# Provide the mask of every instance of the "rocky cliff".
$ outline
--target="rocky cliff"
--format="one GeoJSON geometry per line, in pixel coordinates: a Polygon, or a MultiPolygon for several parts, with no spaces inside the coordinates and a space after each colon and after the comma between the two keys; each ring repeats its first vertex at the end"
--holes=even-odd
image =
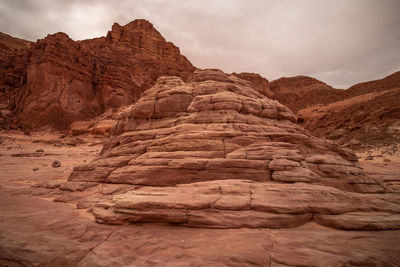
{"type": "Polygon", "coordinates": [[[136,20],[124,26],[114,24],[106,37],[80,41],[71,40],[65,33],[56,33],[36,42],[25,49],[23,64],[19,64],[20,59],[15,57],[7,61],[6,67],[15,73],[14,77],[16,82],[11,83],[2,78],[2,83],[10,86],[1,90],[9,92],[17,92],[11,95],[10,107],[14,114],[14,123],[25,128],[36,128],[47,124],[58,129],[65,129],[73,121],[90,119],[102,113],[108,109],[121,107],[135,102],[144,91],[152,86],[158,77],[162,75],[176,75],[185,80],[195,68],[185,57],[181,55],[179,49],[171,43],[166,41],[150,22],[143,20],[136,20]]]}
{"type": "Polygon", "coordinates": [[[10,102],[10,98],[12,98],[19,93],[19,89],[25,83],[24,78],[26,75],[26,71],[31,53],[30,51],[33,43],[6,35],[7,34],[0,33],[0,68],[1,66],[0,75],[0,128],[7,127],[11,116],[9,109],[10,102]]]}

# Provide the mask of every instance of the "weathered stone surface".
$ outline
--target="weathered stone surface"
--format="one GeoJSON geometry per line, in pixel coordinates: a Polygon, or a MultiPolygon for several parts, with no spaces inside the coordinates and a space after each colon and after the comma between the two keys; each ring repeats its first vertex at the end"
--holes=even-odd
{"type": "Polygon", "coordinates": [[[319,224],[330,227],[339,229],[350,230],[356,230],[360,229],[371,230],[396,230],[400,229],[400,215],[398,214],[378,212],[355,212],[351,213],[337,215],[317,215],[314,217],[314,221],[319,224]]]}
{"type": "MultiPolygon", "coordinates": [[[[0,174],[0,266],[158,266],[224,266],[228,265],[255,266],[397,266],[400,261],[400,249],[399,230],[372,231],[371,220],[376,226],[381,221],[386,223],[385,229],[397,222],[389,217],[399,214],[396,205],[400,205],[398,193],[386,194],[358,194],[320,185],[301,183],[256,182],[236,179],[184,184],[166,187],[86,182],[65,182],[72,166],[96,157],[101,147],[91,145],[99,137],[83,136],[81,142],[88,143],[74,146],[65,145],[77,137],[60,138],[61,134],[52,132],[33,132],[29,135],[2,132],[0,148],[0,174]],[[136,193],[148,197],[147,202],[155,203],[153,196],[162,203],[161,195],[167,195],[171,202],[173,195],[179,205],[193,204],[192,200],[178,197],[188,195],[197,199],[219,196],[212,209],[119,209],[125,213],[117,212],[112,199],[122,196],[133,198],[136,193]],[[35,152],[45,154],[41,157],[13,157],[12,154],[35,152]],[[338,230],[340,219],[355,230],[338,230]],[[323,216],[336,223],[331,225],[315,220],[323,216]],[[52,159],[61,160],[61,168],[51,168],[52,159]],[[175,223],[163,224],[164,216],[175,223]],[[31,172],[33,166],[40,166],[39,172],[31,172]],[[87,213],[85,209],[91,209],[95,217],[87,213]],[[186,214],[190,214],[190,225],[186,221],[186,214]],[[50,201],[56,197],[56,202],[50,201]]],[[[129,161],[132,165],[169,164],[174,168],[187,167],[193,169],[202,168],[211,158],[188,159],[177,165],[168,158],[142,158],[129,161]]],[[[368,169],[386,185],[398,181],[399,163],[387,165],[383,162],[379,173],[373,169],[368,169]]],[[[151,140],[160,129],[139,134],[121,134],[121,144],[132,140],[151,140]]],[[[109,157],[103,160],[97,159],[95,167],[109,164],[114,168],[127,161],[124,157],[109,157]]],[[[253,139],[239,137],[234,141],[241,146],[246,146],[253,139]]],[[[225,158],[214,158],[216,166],[225,167],[225,158]]],[[[247,167],[245,159],[235,161],[236,167],[247,167]]],[[[264,160],[251,162],[256,169],[264,160]]],[[[370,161],[362,161],[360,166],[368,166],[363,164],[376,165],[370,161]]],[[[299,164],[314,165],[303,160],[299,164]]],[[[209,139],[223,135],[212,134],[209,139]]]]}
{"type": "Polygon", "coordinates": [[[260,93],[265,96],[270,97],[274,94],[273,93],[270,88],[269,81],[265,78],[259,75],[259,74],[243,72],[244,73],[232,73],[232,75],[236,76],[242,79],[250,81],[253,85],[254,89],[255,89],[260,93]]]}
{"type": "Polygon", "coordinates": [[[400,201],[400,197],[390,198],[380,198],[373,195],[345,192],[331,187],[312,185],[304,183],[287,184],[251,182],[247,180],[220,180],[179,185],[175,187],[142,187],[123,194],[114,196],[112,208],[106,211],[101,211],[98,207],[94,213],[99,222],[113,224],[122,224],[128,222],[159,222],[199,227],[224,228],[282,228],[299,226],[312,220],[317,223],[329,227],[352,230],[377,230],[398,229],[400,225],[400,205],[395,203],[400,201]],[[383,216],[381,221],[379,216],[383,216]]]}
{"type": "MultiPolygon", "coordinates": [[[[248,227],[253,228],[296,227],[312,220],[317,215],[329,215],[330,227],[353,227],[358,230],[369,230],[368,216],[374,212],[393,213],[393,223],[381,224],[374,229],[391,229],[396,225],[400,206],[395,198],[388,199],[372,193],[384,193],[386,189],[372,178],[367,176],[357,164],[354,155],[332,143],[314,137],[293,122],[294,115],[284,106],[259,94],[249,82],[216,70],[196,70],[186,83],[177,77],[160,77],[154,87],[145,92],[138,102],[124,111],[113,129],[111,138],[105,145],[100,156],[91,162],[75,167],[69,182],[80,181],[134,185],[141,185],[120,195],[115,195],[106,212],[97,207],[95,213],[99,222],[113,224],[145,222],[159,222],[199,227],[230,228],[248,227]],[[359,223],[340,225],[335,218],[352,218],[354,212],[363,212],[359,223]]],[[[325,225],[327,220],[318,219],[325,225]]]]}
{"type": "MultiPolygon", "coordinates": [[[[45,125],[49,125],[58,129],[65,129],[74,121],[88,120],[99,115],[109,109],[126,106],[135,102],[145,90],[151,87],[160,75],[175,75],[186,79],[194,69],[191,63],[180,53],[179,49],[171,43],[166,41],[150,22],[143,20],[136,20],[124,26],[115,23],[107,36],[83,41],[74,41],[63,33],[57,33],[31,44],[27,41],[22,48],[15,52],[9,50],[9,54],[21,54],[21,58],[25,60],[23,65],[19,64],[21,60],[16,59],[12,62],[5,56],[0,55],[0,62],[4,61],[14,72],[8,76],[15,76],[12,83],[7,82],[13,88],[6,88],[7,91],[13,91],[9,105],[14,114],[14,122],[18,125],[27,128],[35,128],[45,125]]],[[[107,124],[93,130],[99,134],[107,130],[107,124]]],[[[167,101],[160,101],[159,105],[168,105],[167,101]]],[[[0,86],[4,80],[0,75],[0,86]]]]}
{"type": "MultiPolygon", "coordinates": [[[[338,179],[344,183],[342,187],[352,191],[352,184],[357,184],[364,175],[348,158],[341,148],[333,151],[321,140],[315,138],[293,123],[295,117],[286,107],[273,100],[268,99],[252,88],[252,83],[216,70],[194,71],[187,84],[177,77],[160,77],[153,88],[145,92],[138,102],[124,111],[112,132],[114,136],[104,147],[100,158],[86,165],[98,168],[92,181],[104,180],[105,182],[163,186],[209,180],[230,179],[247,179],[262,182],[273,180],[279,182],[307,182],[324,184],[325,180],[342,176],[347,179],[338,179]],[[118,166],[99,162],[116,157],[132,158],[129,162],[123,161],[118,166]],[[110,168],[110,173],[99,173],[99,166],[110,168]]],[[[77,167],[71,176],[71,180],[85,179],[91,173],[77,167]],[[78,172],[85,172],[82,176],[78,172]]]]}
{"type": "MultiPolygon", "coordinates": [[[[163,266],[224,266],[228,265],[249,266],[353,266],[396,266],[400,260],[398,231],[340,231],[319,226],[312,223],[297,228],[281,229],[253,229],[249,228],[233,229],[210,229],[154,224],[119,225],[121,226],[95,224],[91,218],[70,205],[55,203],[41,199],[7,193],[2,190],[0,196],[0,213],[2,220],[0,220],[0,265],[5,266],[33,265],[48,266],[127,266],[131,265],[144,266],[158,265],[163,266]]],[[[104,217],[109,223],[115,214],[112,210],[100,209],[95,212],[97,221],[104,217]]],[[[235,224],[235,220],[230,220],[226,223],[235,224]]],[[[122,214],[116,214],[120,219],[122,214]]],[[[277,218],[280,214],[273,214],[277,218]]],[[[242,217],[237,219],[247,220],[242,217]]]]}
{"type": "Polygon", "coordinates": [[[29,64],[30,52],[33,43],[17,38],[12,37],[4,33],[0,33],[0,128],[5,129],[16,128],[15,124],[10,123],[12,116],[10,99],[11,99],[17,95],[21,89],[24,83],[28,64],[29,64]]]}

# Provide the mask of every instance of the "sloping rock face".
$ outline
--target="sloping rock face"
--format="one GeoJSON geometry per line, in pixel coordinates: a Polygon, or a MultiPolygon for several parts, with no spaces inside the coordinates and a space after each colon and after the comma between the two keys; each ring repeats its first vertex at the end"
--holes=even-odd
{"type": "Polygon", "coordinates": [[[343,90],[335,89],[319,80],[305,76],[295,76],[297,77],[281,78],[270,82],[270,87],[273,94],[273,99],[275,99],[287,106],[295,113],[301,109],[318,104],[327,104],[342,99],[343,90]]]}
{"type": "Polygon", "coordinates": [[[346,93],[347,98],[348,98],[360,95],[365,94],[381,91],[383,91],[395,88],[400,88],[400,71],[398,71],[384,78],[372,81],[365,82],[354,85],[349,88],[345,91],[346,93]]]}
{"type": "Polygon", "coordinates": [[[125,193],[114,197],[112,202],[100,204],[92,210],[98,222],[114,224],[129,222],[163,222],[200,227],[234,228],[243,227],[294,227],[313,220],[318,223],[332,227],[351,229],[397,229],[400,225],[400,199],[395,197],[389,199],[386,195],[366,194],[359,193],[385,193],[385,188],[364,174],[358,166],[354,155],[332,143],[314,137],[295,123],[296,119],[292,112],[277,101],[264,97],[253,88],[250,82],[225,74],[218,70],[197,70],[186,84],[179,77],[160,77],[153,88],[145,92],[138,102],[125,110],[112,131],[113,137],[105,145],[99,157],[90,163],[75,167],[69,178],[69,183],[104,183],[123,184],[125,193]],[[378,211],[388,219],[384,224],[376,220],[378,211]]]}
{"type": "Polygon", "coordinates": [[[399,118],[400,104],[400,71],[381,79],[357,84],[345,90],[339,90],[313,78],[302,76],[283,78],[270,82],[270,87],[273,92],[272,98],[277,100],[289,107],[293,111],[297,113],[298,121],[302,126],[310,131],[313,135],[333,140],[349,147],[354,150],[360,151],[377,148],[381,148],[389,153],[397,153],[400,140],[400,122],[399,118]]]}
{"type": "Polygon", "coordinates": [[[18,95],[12,98],[10,106],[16,116],[15,123],[27,128],[36,128],[46,124],[58,129],[65,129],[73,121],[90,119],[102,113],[108,109],[124,106],[134,103],[144,91],[151,87],[160,75],[176,75],[185,80],[194,69],[191,63],[182,55],[177,47],[165,40],[152,24],[145,20],[136,20],[124,26],[114,24],[111,31],[104,37],[81,41],[74,41],[63,33],[57,33],[40,40],[32,47],[22,84],[19,85],[18,95]]]}
{"type": "Polygon", "coordinates": [[[317,105],[302,109],[298,111],[298,117],[303,126],[308,129],[315,135],[331,139],[346,145],[357,150],[371,149],[377,147],[387,147],[388,153],[393,153],[398,151],[398,145],[400,141],[400,71],[383,79],[357,84],[342,92],[342,99],[323,105],[317,105]]]}

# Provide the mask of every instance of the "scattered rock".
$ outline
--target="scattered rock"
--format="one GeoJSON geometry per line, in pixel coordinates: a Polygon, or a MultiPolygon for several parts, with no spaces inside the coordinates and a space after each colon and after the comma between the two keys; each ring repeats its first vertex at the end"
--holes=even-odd
{"type": "Polygon", "coordinates": [[[39,183],[31,186],[34,187],[39,187],[49,189],[56,189],[60,187],[64,182],[60,181],[46,181],[44,182],[39,183]]]}
{"type": "Polygon", "coordinates": [[[31,170],[33,171],[38,171],[39,169],[40,168],[36,167],[31,170]]]}
{"type": "Polygon", "coordinates": [[[61,166],[61,165],[60,161],[56,160],[55,159],[52,163],[52,167],[56,168],[61,166]]]}

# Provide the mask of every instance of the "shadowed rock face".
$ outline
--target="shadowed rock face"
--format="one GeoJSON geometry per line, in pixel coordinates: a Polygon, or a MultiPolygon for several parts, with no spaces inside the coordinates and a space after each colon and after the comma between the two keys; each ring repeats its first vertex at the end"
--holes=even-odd
{"type": "Polygon", "coordinates": [[[73,121],[90,119],[111,108],[124,106],[134,103],[144,91],[152,86],[160,75],[175,75],[186,79],[194,69],[190,62],[180,54],[179,48],[164,39],[151,23],[145,20],[136,20],[124,26],[114,24],[111,31],[104,37],[81,41],[74,41],[62,32],[50,35],[31,46],[24,71],[20,73],[22,82],[18,84],[18,94],[12,97],[10,107],[16,115],[15,124],[30,128],[35,128],[45,125],[49,125],[59,129],[65,129],[73,121]]]}
{"type": "Polygon", "coordinates": [[[127,222],[165,222],[192,226],[228,228],[247,227],[295,227],[311,220],[333,227],[353,229],[396,229],[399,225],[399,205],[368,194],[358,194],[353,192],[371,193],[384,192],[384,188],[363,173],[357,165],[354,155],[327,141],[315,138],[295,123],[296,118],[290,110],[276,101],[265,97],[253,89],[250,82],[225,74],[218,70],[197,70],[186,84],[179,77],[160,77],[153,88],[145,92],[137,103],[125,109],[112,132],[114,136],[105,145],[99,157],[90,163],[75,167],[69,179],[70,183],[77,182],[111,183],[134,185],[122,195],[116,195],[113,200],[109,209],[97,208],[92,209],[99,222],[117,224],[127,222]],[[375,219],[378,211],[387,216],[387,224],[383,225],[375,219]],[[341,224],[336,221],[348,220],[341,224]],[[354,219],[356,224],[348,224],[354,219]]]}
{"type": "Polygon", "coordinates": [[[19,93],[18,90],[24,82],[23,78],[26,74],[26,69],[29,62],[30,53],[30,49],[33,45],[33,43],[27,41],[12,37],[6,34],[0,33],[0,128],[6,128],[10,113],[8,109],[10,97],[12,97],[19,93]]]}

